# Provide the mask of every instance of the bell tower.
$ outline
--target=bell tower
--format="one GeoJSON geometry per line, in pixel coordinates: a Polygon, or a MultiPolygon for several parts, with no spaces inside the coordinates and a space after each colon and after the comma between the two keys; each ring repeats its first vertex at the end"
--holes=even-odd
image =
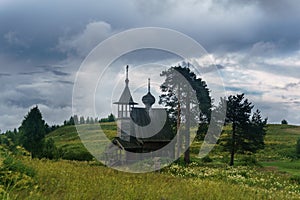
{"type": "Polygon", "coordinates": [[[115,102],[113,103],[118,105],[118,113],[117,117],[118,129],[118,138],[119,136],[122,140],[129,141],[130,141],[130,134],[132,131],[132,129],[130,115],[131,110],[135,107],[133,106],[138,104],[137,103],[133,101],[133,99],[131,95],[131,93],[128,86],[129,85],[128,70],[129,66],[127,64],[126,68],[126,72],[125,87],[122,93],[118,102],[115,102]]]}

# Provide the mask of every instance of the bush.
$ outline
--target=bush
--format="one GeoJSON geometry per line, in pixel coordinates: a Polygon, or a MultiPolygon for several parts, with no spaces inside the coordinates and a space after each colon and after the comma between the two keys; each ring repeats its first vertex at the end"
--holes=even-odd
{"type": "Polygon", "coordinates": [[[201,160],[206,163],[214,161],[208,156],[206,156],[201,159],[201,160]]]}
{"type": "Polygon", "coordinates": [[[298,184],[300,184],[300,176],[299,175],[295,175],[291,177],[290,180],[298,184]]]}
{"type": "Polygon", "coordinates": [[[204,139],[208,129],[208,124],[206,123],[200,123],[198,126],[197,132],[196,134],[196,138],[198,141],[202,141],[204,139]]]}
{"type": "Polygon", "coordinates": [[[244,166],[251,166],[258,165],[258,163],[255,157],[256,156],[246,156],[242,158],[240,164],[244,166]]]}
{"type": "Polygon", "coordinates": [[[288,125],[287,119],[286,121],[284,118],[281,122],[281,124],[286,125],[288,125]]]}
{"type": "Polygon", "coordinates": [[[1,166],[0,167],[0,199],[9,199],[10,193],[14,190],[31,190],[35,182],[33,178],[35,176],[35,172],[34,169],[25,165],[19,160],[8,154],[6,154],[1,166]]]}
{"type": "Polygon", "coordinates": [[[93,160],[93,156],[87,151],[86,151],[79,149],[75,148],[77,149],[70,149],[66,150],[63,152],[62,153],[62,159],[70,160],[85,161],[89,161],[93,160]]]}
{"type": "Polygon", "coordinates": [[[300,137],[297,141],[296,148],[296,152],[299,158],[300,154],[300,137]]]}
{"type": "Polygon", "coordinates": [[[19,160],[17,160],[13,157],[9,155],[7,155],[3,162],[3,166],[1,167],[1,171],[9,171],[20,172],[21,174],[25,174],[31,177],[33,177],[35,175],[35,171],[32,168],[28,167],[25,165],[19,160]]]}
{"type": "Polygon", "coordinates": [[[47,140],[46,141],[44,145],[42,156],[42,157],[50,159],[58,159],[60,157],[59,152],[59,151],[55,145],[54,140],[51,138],[47,140]]]}

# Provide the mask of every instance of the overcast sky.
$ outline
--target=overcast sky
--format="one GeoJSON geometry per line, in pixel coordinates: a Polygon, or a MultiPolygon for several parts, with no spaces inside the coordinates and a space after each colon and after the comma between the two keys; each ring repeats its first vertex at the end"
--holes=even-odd
{"type": "MultiPolygon", "coordinates": [[[[160,1],[138,0],[101,1],[97,0],[87,1],[72,0],[68,1],[10,0],[0,0],[0,127],[2,131],[19,127],[22,120],[32,106],[38,105],[41,110],[46,121],[50,124],[60,124],[72,115],[72,92],[76,73],[85,57],[100,42],[119,32],[132,28],[151,26],[169,28],[182,32],[200,43],[221,67],[220,71],[227,94],[245,93],[247,98],[260,110],[264,116],[269,118],[269,122],[277,123],[284,119],[293,124],[300,124],[300,7],[300,2],[296,0],[252,0],[247,1],[239,0],[206,0],[202,1],[190,0],[183,1],[171,0],[160,1]]],[[[99,117],[103,117],[111,112],[111,106],[104,106],[99,117]]],[[[150,52],[149,58],[162,60],[164,57],[159,54],[150,52]]],[[[133,56],[128,56],[125,60],[132,64],[133,56]]],[[[124,66],[120,66],[119,71],[124,71],[124,66]]],[[[111,94],[108,98],[117,94],[111,94]]],[[[120,65],[125,64],[120,61],[120,65]]]]}

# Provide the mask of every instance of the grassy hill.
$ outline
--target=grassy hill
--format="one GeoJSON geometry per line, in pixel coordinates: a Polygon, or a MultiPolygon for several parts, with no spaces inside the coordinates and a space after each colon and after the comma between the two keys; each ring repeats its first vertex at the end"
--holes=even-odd
{"type": "MultiPolygon", "coordinates": [[[[296,159],[296,152],[295,148],[296,142],[300,137],[300,126],[288,125],[269,124],[267,127],[267,133],[265,139],[266,148],[255,154],[257,161],[262,165],[282,172],[286,172],[293,175],[300,175],[300,160],[296,159]]],[[[58,129],[48,135],[47,138],[51,138],[54,139],[56,145],[63,150],[65,159],[92,160],[92,157],[83,145],[77,133],[75,126],[66,126],[58,129]]],[[[209,155],[211,159],[213,159],[215,164],[219,163],[222,165],[227,162],[228,163],[229,156],[228,152],[223,151],[222,147],[216,145],[213,151],[209,155]]],[[[112,122],[102,123],[101,127],[109,139],[113,138],[116,134],[116,124],[112,122]]],[[[201,144],[201,142],[194,141],[191,147],[191,152],[193,158],[197,157],[201,144]]],[[[82,129],[92,134],[90,125],[81,125],[82,129]]],[[[248,156],[242,155],[237,155],[237,164],[241,160],[248,156]]],[[[91,125],[97,130],[99,125],[91,125]]]]}
{"type": "MultiPolygon", "coordinates": [[[[46,139],[52,138],[55,142],[55,144],[61,151],[63,159],[72,160],[84,160],[89,161],[93,159],[93,157],[84,146],[81,141],[81,138],[79,137],[75,126],[64,126],[52,132],[46,136],[46,139]]],[[[88,140],[92,142],[97,142],[98,139],[97,136],[99,128],[99,124],[94,124],[92,125],[82,125],[78,126],[82,132],[86,132],[89,136],[88,140]]],[[[117,128],[115,122],[108,122],[106,123],[102,123],[101,126],[102,129],[108,138],[111,139],[116,135],[117,128]]]]}
{"type": "MultiPolygon", "coordinates": [[[[280,168],[282,171],[285,165],[282,163],[287,163],[287,165],[295,165],[293,168],[300,166],[299,162],[295,159],[296,157],[296,150],[295,148],[296,142],[300,137],[300,126],[289,125],[269,124],[267,127],[267,133],[265,139],[265,148],[256,153],[256,158],[259,162],[265,166],[274,166],[280,168]]],[[[88,152],[82,143],[77,133],[75,126],[66,126],[58,129],[47,135],[47,138],[50,138],[54,139],[56,146],[61,149],[65,152],[83,152],[83,154],[88,154],[88,152]]],[[[223,150],[221,146],[216,145],[213,151],[209,155],[215,162],[224,163],[229,159],[229,154],[223,150]]],[[[116,134],[116,124],[113,122],[108,122],[106,123],[101,123],[101,127],[104,132],[109,139],[112,139],[116,134]]],[[[91,135],[91,139],[93,139],[92,135],[97,133],[90,128],[98,129],[98,124],[93,125],[80,125],[81,129],[87,132],[91,135]]],[[[191,147],[191,153],[192,157],[197,157],[199,150],[201,146],[201,142],[194,141],[191,147]]],[[[239,162],[239,159],[244,158],[246,155],[237,155],[237,162],[239,162]]],[[[291,172],[290,171],[287,167],[287,172],[291,172]]]]}
{"type": "Polygon", "coordinates": [[[277,170],[300,177],[300,159],[297,159],[296,152],[296,143],[300,136],[300,127],[291,125],[268,125],[267,134],[265,140],[266,145],[265,149],[259,152],[257,156],[262,165],[271,168],[273,167],[277,170]]]}
{"type": "MultiPolygon", "coordinates": [[[[229,155],[218,144],[210,154],[211,162],[206,162],[196,158],[201,142],[193,142],[191,149],[193,162],[187,167],[177,162],[159,172],[155,172],[144,174],[131,174],[117,171],[106,167],[95,161],[73,161],[61,160],[55,161],[45,160],[32,160],[26,157],[21,160],[26,166],[35,170],[34,184],[24,189],[12,189],[9,193],[9,199],[126,199],[300,199],[300,161],[295,156],[295,147],[297,139],[300,138],[300,127],[288,125],[267,125],[266,148],[255,155],[259,165],[245,166],[244,157],[249,158],[253,156],[243,155],[237,155],[237,166],[231,167],[227,166],[229,155]]],[[[82,144],[74,126],[64,126],[49,134],[46,138],[53,138],[57,147],[66,155],[82,156],[89,154],[82,144]]],[[[116,123],[105,123],[100,125],[110,139],[116,134],[116,123]]],[[[96,133],[97,125],[90,127],[83,124],[80,129],[96,133]]],[[[89,139],[94,140],[93,133],[89,139]]],[[[0,188],[0,200],[1,198],[1,186],[0,188]]]]}

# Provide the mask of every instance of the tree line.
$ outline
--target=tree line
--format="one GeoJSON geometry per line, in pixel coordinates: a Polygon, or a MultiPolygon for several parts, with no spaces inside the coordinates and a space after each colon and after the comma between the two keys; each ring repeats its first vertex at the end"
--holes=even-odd
{"type": "Polygon", "coordinates": [[[95,118],[87,116],[86,118],[83,116],[78,117],[77,115],[71,116],[69,120],[65,120],[64,122],[64,126],[71,125],[88,124],[92,124],[104,122],[114,122],[116,120],[114,115],[112,113],[108,115],[109,116],[105,118],[101,118],[99,121],[98,117],[95,118]]]}

